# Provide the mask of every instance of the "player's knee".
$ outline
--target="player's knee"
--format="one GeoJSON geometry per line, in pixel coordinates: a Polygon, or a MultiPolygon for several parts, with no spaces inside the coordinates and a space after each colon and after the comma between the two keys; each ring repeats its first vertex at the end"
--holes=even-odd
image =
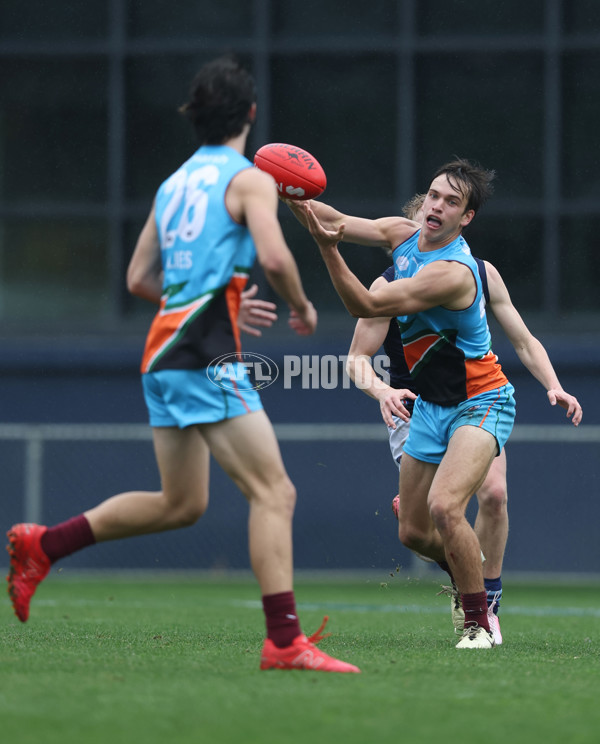
{"type": "Polygon", "coordinates": [[[283,510],[286,515],[291,519],[293,515],[295,508],[297,496],[296,488],[290,479],[286,477],[278,489],[277,488],[279,508],[283,510]]]}
{"type": "Polygon", "coordinates": [[[499,482],[484,485],[486,486],[480,489],[477,495],[478,503],[480,508],[490,513],[498,514],[507,508],[507,491],[504,483],[499,482]]]}
{"type": "Polygon", "coordinates": [[[248,496],[250,502],[256,506],[260,506],[279,513],[291,520],[295,509],[297,495],[295,486],[287,475],[274,482],[266,484],[258,484],[251,489],[248,496]]]}
{"type": "Polygon", "coordinates": [[[206,508],[202,506],[198,505],[189,505],[181,515],[182,526],[192,526],[205,514],[206,508]]]}
{"type": "Polygon", "coordinates": [[[420,530],[408,522],[403,521],[399,523],[399,531],[398,531],[400,542],[409,549],[418,552],[423,550],[427,540],[427,536],[420,530]]]}
{"type": "Polygon", "coordinates": [[[192,526],[206,513],[207,504],[205,500],[198,500],[196,501],[186,501],[181,503],[177,506],[171,508],[170,518],[175,528],[180,528],[192,526]]]}
{"type": "Polygon", "coordinates": [[[452,532],[453,528],[463,517],[462,512],[458,509],[448,504],[442,500],[432,499],[429,504],[429,510],[432,521],[439,532],[443,535],[452,532]]]}

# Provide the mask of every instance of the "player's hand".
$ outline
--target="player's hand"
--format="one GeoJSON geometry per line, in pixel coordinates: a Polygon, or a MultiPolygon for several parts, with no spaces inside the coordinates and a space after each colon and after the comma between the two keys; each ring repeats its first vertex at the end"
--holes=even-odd
{"type": "Polygon", "coordinates": [[[291,199],[278,192],[278,197],[281,202],[290,208],[293,212],[303,211],[303,204],[310,204],[312,200],[308,199],[304,200],[298,199],[291,199]]]}
{"type": "Polygon", "coordinates": [[[308,302],[305,310],[302,314],[292,309],[291,308],[288,324],[298,335],[311,335],[316,330],[317,322],[317,313],[311,302],[308,302]]]}
{"type": "Polygon", "coordinates": [[[380,409],[384,423],[389,427],[395,430],[396,426],[394,416],[406,422],[410,421],[411,416],[405,405],[406,401],[410,400],[414,401],[418,397],[414,393],[407,389],[401,389],[389,388],[389,392],[379,397],[380,409]]]}
{"type": "Polygon", "coordinates": [[[577,399],[573,396],[561,389],[551,389],[547,392],[548,400],[552,406],[558,404],[567,411],[566,418],[571,418],[574,425],[578,426],[582,419],[582,408],[577,399]]]}
{"type": "Polygon", "coordinates": [[[259,327],[269,328],[278,318],[276,311],[277,307],[274,303],[254,298],[258,290],[258,285],[254,284],[250,287],[241,293],[241,301],[238,316],[238,327],[246,333],[253,336],[260,337],[262,333],[259,327]]]}
{"type": "Polygon", "coordinates": [[[305,215],[303,204],[309,204],[310,206],[311,200],[292,200],[283,196],[279,195],[280,201],[287,206],[301,224],[308,229],[308,224],[306,214],[305,215]]]}
{"type": "Polygon", "coordinates": [[[333,250],[343,238],[345,230],[345,225],[341,224],[336,231],[332,231],[328,230],[323,227],[317,218],[310,205],[310,201],[301,203],[306,217],[307,226],[310,232],[321,251],[333,250]]]}

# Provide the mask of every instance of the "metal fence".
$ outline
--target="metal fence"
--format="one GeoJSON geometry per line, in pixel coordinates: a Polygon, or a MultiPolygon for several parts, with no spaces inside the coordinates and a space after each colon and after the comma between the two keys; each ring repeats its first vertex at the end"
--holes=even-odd
{"type": "MultiPolygon", "coordinates": [[[[398,543],[395,523],[389,506],[396,484],[396,474],[385,443],[387,435],[384,425],[359,423],[334,424],[275,424],[285,461],[299,494],[295,520],[296,566],[301,569],[377,569],[384,577],[389,568],[412,565],[411,554],[398,543]]],[[[504,567],[514,571],[597,573],[600,569],[600,541],[596,538],[600,515],[597,472],[600,461],[600,426],[573,427],[564,425],[516,425],[507,448],[511,531],[504,567]]],[[[8,516],[15,520],[54,523],[92,506],[118,490],[129,490],[141,481],[150,489],[159,487],[153,457],[150,428],[141,424],[0,424],[0,461],[4,463],[4,490],[8,516]]],[[[211,504],[206,516],[193,529],[101,545],[72,559],[77,568],[248,568],[244,503],[224,473],[214,466],[211,476],[211,504]]]]}

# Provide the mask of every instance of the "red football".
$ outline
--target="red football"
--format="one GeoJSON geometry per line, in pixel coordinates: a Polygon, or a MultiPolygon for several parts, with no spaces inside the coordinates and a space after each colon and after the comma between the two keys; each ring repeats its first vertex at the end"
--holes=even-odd
{"type": "Polygon", "coordinates": [[[314,157],[304,149],[289,144],[279,143],[271,143],[263,146],[256,153],[254,159],[255,166],[271,175],[275,179],[280,195],[293,200],[303,200],[315,198],[321,194],[326,188],[326,176],[322,167],[314,157]]]}

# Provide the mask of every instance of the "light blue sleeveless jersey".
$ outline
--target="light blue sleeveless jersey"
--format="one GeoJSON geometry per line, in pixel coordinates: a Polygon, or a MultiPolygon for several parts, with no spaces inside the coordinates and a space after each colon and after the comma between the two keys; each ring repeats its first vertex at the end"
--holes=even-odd
{"type": "Polygon", "coordinates": [[[485,311],[485,299],[478,267],[464,238],[460,236],[446,246],[432,251],[421,252],[418,247],[419,230],[393,251],[395,279],[410,278],[433,261],[450,261],[463,263],[471,270],[476,284],[476,293],[473,303],[467,308],[457,311],[438,306],[419,313],[398,317],[406,361],[418,391],[422,399],[443,406],[453,406],[477,394],[505,385],[507,381],[495,356],[491,351],[491,339],[485,311]]]}
{"type": "Polygon", "coordinates": [[[206,366],[219,355],[239,351],[239,333],[237,327],[237,315],[241,294],[256,256],[256,250],[248,228],[235,222],[226,209],[225,194],[233,177],[242,170],[253,166],[247,158],[228,146],[202,146],[159,187],[155,201],[156,224],[159,236],[164,273],[163,296],[160,309],[148,334],[142,367],[143,372],[165,369],[192,369],[206,366]]]}
{"type": "Polygon", "coordinates": [[[254,245],[247,228],[234,222],[225,207],[225,193],[233,176],[245,168],[252,167],[252,163],[237,151],[225,146],[203,146],[159,187],[156,197],[156,221],[161,245],[164,274],[164,291],[168,294],[167,307],[180,305],[205,293],[225,286],[238,266],[247,271],[252,265],[256,256],[254,245]]]}

